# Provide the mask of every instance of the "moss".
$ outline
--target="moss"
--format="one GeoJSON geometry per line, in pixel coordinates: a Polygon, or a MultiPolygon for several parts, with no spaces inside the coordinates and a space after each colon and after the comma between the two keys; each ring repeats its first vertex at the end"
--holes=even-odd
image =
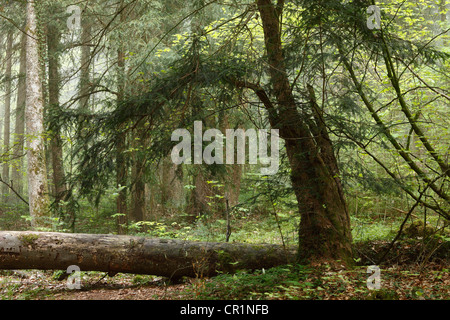
{"type": "Polygon", "coordinates": [[[35,241],[39,238],[39,235],[30,233],[32,234],[26,234],[19,236],[20,241],[25,245],[33,245],[35,241]]]}
{"type": "Polygon", "coordinates": [[[421,237],[428,236],[434,233],[435,232],[434,228],[428,225],[425,225],[423,221],[419,220],[410,224],[404,231],[404,235],[405,235],[410,238],[421,237]]]}
{"type": "Polygon", "coordinates": [[[239,263],[227,252],[223,250],[218,250],[217,253],[217,267],[220,271],[227,272],[233,272],[237,269],[236,268],[239,263]]]}
{"type": "Polygon", "coordinates": [[[379,290],[372,290],[367,298],[367,300],[399,300],[399,296],[397,292],[393,290],[387,289],[381,289],[379,290]]]}

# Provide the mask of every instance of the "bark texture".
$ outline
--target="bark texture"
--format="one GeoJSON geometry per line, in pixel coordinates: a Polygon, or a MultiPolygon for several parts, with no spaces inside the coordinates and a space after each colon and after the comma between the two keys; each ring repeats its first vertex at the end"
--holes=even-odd
{"type": "Polygon", "coordinates": [[[29,138],[27,155],[28,157],[28,180],[29,200],[30,214],[32,218],[32,227],[38,227],[44,221],[41,218],[47,215],[49,208],[49,204],[45,152],[44,135],[44,121],[43,117],[44,103],[42,88],[42,82],[40,77],[41,71],[41,65],[39,59],[39,46],[37,28],[37,20],[35,6],[37,2],[30,0],[27,4],[27,27],[29,36],[27,40],[27,79],[26,120],[27,134],[29,138]]]}
{"type": "MultiPolygon", "coordinates": [[[[21,37],[20,66],[18,80],[17,99],[16,103],[14,143],[13,148],[13,159],[14,157],[13,168],[11,178],[13,182],[14,188],[18,194],[23,194],[23,164],[24,144],[25,122],[26,89],[26,47],[27,37],[24,32],[21,37]]],[[[13,201],[17,202],[18,198],[13,201]]]]}
{"type": "Polygon", "coordinates": [[[240,269],[255,269],[268,268],[287,263],[295,258],[295,249],[290,249],[285,251],[281,245],[269,245],[228,243],[194,242],[178,240],[153,239],[129,236],[35,232],[3,231],[0,235],[0,269],[29,269],[52,270],[65,270],[72,265],[77,265],[81,271],[103,271],[111,274],[120,273],[145,274],[165,276],[172,278],[206,276],[213,276],[220,272],[234,272],[240,269]]]}
{"type": "MultiPolygon", "coordinates": [[[[10,153],[10,132],[11,110],[11,91],[12,61],[13,49],[12,51],[13,43],[13,32],[9,30],[7,37],[6,61],[5,82],[5,98],[4,121],[3,126],[4,133],[3,137],[4,143],[4,149],[6,153],[10,153]]],[[[10,182],[10,164],[7,162],[3,164],[2,173],[2,179],[8,183],[10,182]]],[[[9,188],[3,184],[0,189],[5,201],[8,201],[8,196],[10,192],[9,188]]]]}
{"type": "MultiPolygon", "coordinates": [[[[116,201],[116,212],[122,214],[118,216],[118,234],[126,234],[126,227],[128,223],[127,185],[128,179],[128,168],[125,153],[127,146],[127,138],[126,133],[121,132],[124,128],[120,127],[117,134],[116,153],[116,185],[119,190],[119,194],[116,201]]],[[[118,75],[117,79],[118,85],[118,91],[117,100],[119,103],[123,101],[125,96],[125,49],[122,41],[120,39],[120,43],[118,51],[118,75]]],[[[120,22],[123,23],[125,18],[123,11],[120,14],[120,22]]],[[[124,3],[120,0],[118,11],[122,10],[124,3]]]]}
{"type": "MultiPolygon", "coordinates": [[[[59,29],[55,26],[49,23],[47,35],[48,55],[48,92],[50,109],[59,108],[60,87],[59,62],[59,48],[61,35],[59,29]]],[[[54,187],[54,197],[57,204],[62,200],[65,200],[67,195],[67,187],[65,183],[65,174],[63,162],[63,143],[60,132],[60,128],[58,127],[53,129],[50,135],[51,140],[50,145],[52,172],[54,187]]]]}

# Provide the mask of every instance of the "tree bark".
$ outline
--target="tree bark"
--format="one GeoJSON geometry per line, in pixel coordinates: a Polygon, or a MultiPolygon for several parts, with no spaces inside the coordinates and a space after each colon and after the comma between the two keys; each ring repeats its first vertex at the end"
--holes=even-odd
{"type": "MultiPolygon", "coordinates": [[[[0,118],[0,141],[2,140],[3,126],[3,119],[0,118]]],[[[0,146],[0,160],[1,158],[2,156],[3,158],[3,151],[0,146]]],[[[3,35],[0,34],[0,44],[3,43],[3,35]]],[[[2,110],[0,107],[0,114],[2,114],[2,110]]],[[[1,68],[0,70],[3,71],[1,68]]]]}
{"type": "Polygon", "coordinates": [[[310,89],[311,110],[315,121],[311,121],[301,115],[297,109],[296,101],[291,89],[284,58],[281,37],[281,27],[280,20],[283,8],[283,1],[278,1],[277,5],[272,4],[272,0],[258,0],[257,2],[262,22],[269,68],[270,82],[276,102],[272,103],[267,95],[257,92],[268,110],[271,126],[275,129],[279,129],[280,135],[285,141],[286,149],[291,169],[291,181],[298,203],[301,220],[299,230],[299,245],[300,259],[309,261],[340,260],[344,263],[351,264],[352,256],[350,220],[339,177],[339,172],[331,141],[328,136],[327,131],[316,105],[314,96],[310,89]]]}
{"type": "MultiPolygon", "coordinates": [[[[4,132],[3,137],[5,154],[6,153],[10,154],[10,144],[11,102],[11,91],[12,61],[13,49],[12,51],[13,43],[13,32],[9,30],[7,37],[6,61],[5,82],[5,100],[4,119],[3,128],[4,132]]],[[[3,164],[2,173],[2,180],[8,183],[10,182],[10,165],[9,160],[3,164]]],[[[10,190],[4,183],[0,189],[3,196],[4,201],[8,202],[10,190]]]]}
{"type": "Polygon", "coordinates": [[[72,265],[78,266],[81,271],[102,271],[112,274],[119,273],[146,274],[171,277],[176,279],[185,276],[193,277],[202,276],[213,276],[221,272],[233,272],[244,269],[256,269],[269,268],[288,263],[295,258],[296,253],[294,249],[284,249],[281,245],[196,242],[177,240],[153,239],[130,236],[52,233],[48,232],[34,232],[4,231],[0,234],[0,269],[29,269],[52,270],[65,270],[72,265]]]}
{"type": "Polygon", "coordinates": [[[26,89],[26,51],[27,35],[23,32],[21,40],[20,65],[19,72],[15,117],[14,142],[13,151],[14,163],[11,177],[15,191],[22,196],[23,190],[23,162],[24,144],[25,122],[26,89]]]}
{"type": "Polygon", "coordinates": [[[27,91],[26,118],[27,134],[29,138],[27,155],[28,157],[28,179],[29,201],[30,214],[32,218],[31,224],[33,228],[47,225],[42,218],[49,213],[49,203],[45,153],[44,132],[44,121],[43,117],[44,105],[41,76],[41,66],[39,60],[39,47],[37,29],[37,20],[34,0],[30,0],[27,4],[27,26],[29,36],[27,42],[27,91]]]}
{"type": "MultiPolygon", "coordinates": [[[[59,56],[60,32],[57,26],[49,24],[47,32],[48,58],[48,85],[49,107],[51,109],[59,108],[60,85],[59,64],[59,56]]],[[[50,149],[52,166],[52,174],[54,186],[54,195],[55,203],[59,204],[61,200],[65,200],[67,193],[67,187],[65,183],[65,175],[63,163],[63,146],[59,126],[51,133],[50,149]]]]}
{"type": "Polygon", "coordinates": [[[165,157],[167,158],[162,159],[160,166],[161,178],[160,186],[161,194],[161,202],[163,206],[163,210],[172,209],[179,211],[183,209],[185,196],[185,190],[183,184],[183,175],[182,166],[176,165],[171,161],[170,157],[165,157]]]}
{"type": "MultiPolygon", "coordinates": [[[[125,132],[119,132],[124,128],[119,128],[117,135],[116,152],[116,185],[119,190],[116,202],[116,211],[120,214],[118,217],[118,234],[126,234],[126,226],[128,222],[127,187],[128,175],[128,168],[125,156],[125,152],[127,145],[127,136],[125,132]]],[[[125,54],[123,42],[121,41],[117,52],[118,56],[118,76],[117,80],[118,84],[118,93],[117,100],[119,104],[124,100],[125,94],[125,54]]],[[[123,11],[120,15],[120,22],[123,23],[125,18],[123,11]]],[[[123,1],[120,1],[118,11],[122,9],[124,4],[123,1]]]]}
{"type": "Polygon", "coordinates": [[[144,129],[144,125],[141,121],[132,132],[132,136],[133,138],[131,142],[133,150],[132,155],[131,182],[132,208],[130,214],[130,219],[136,222],[145,220],[146,207],[145,186],[144,176],[146,163],[144,153],[142,149],[147,143],[146,139],[143,134],[144,129]]]}
{"type": "Polygon", "coordinates": [[[83,18],[82,24],[81,41],[82,46],[81,49],[81,62],[80,69],[79,92],[79,106],[80,110],[86,111],[89,107],[89,101],[91,89],[90,80],[91,53],[90,43],[91,41],[91,21],[86,12],[82,16],[83,18]]]}

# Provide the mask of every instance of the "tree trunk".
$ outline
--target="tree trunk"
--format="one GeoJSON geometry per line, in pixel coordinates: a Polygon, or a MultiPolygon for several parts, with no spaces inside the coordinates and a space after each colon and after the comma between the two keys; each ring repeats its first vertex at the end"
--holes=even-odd
{"type": "MultiPolygon", "coordinates": [[[[6,61],[5,82],[5,99],[4,120],[3,126],[4,133],[3,135],[4,139],[4,147],[5,153],[10,154],[10,142],[11,100],[11,80],[12,72],[13,36],[13,32],[9,30],[7,37],[6,61]]],[[[9,161],[8,161],[3,164],[2,173],[2,180],[9,184],[10,182],[10,165],[9,161]]],[[[9,202],[8,201],[10,190],[4,183],[0,189],[2,195],[5,202],[9,202]]],[[[7,157],[9,159],[12,157],[7,157]]]]}
{"type": "Polygon", "coordinates": [[[27,134],[29,138],[27,155],[28,157],[28,179],[29,201],[30,214],[32,218],[32,227],[40,227],[46,224],[42,218],[46,216],[49,211],[49,203],[45,154],[43,113],[44,109],[40,64],[39,61],[39,49],[37,30],[37,21],[35,9],[35,1],[31,0],[27,4],[27,24],[29,37],[27,43],[27,89],[26,118],[27,134]]]}
{"type": "Polygon", "coordinates": [[[136,221],[145,221],[146,204],[144,175],[145,171],[145,164],[146,164],[143,148],[148,144],[143,134],[144,128],[142,121],[141,121],[132,132],[133,138],[131,142],[133,150],[132,155],[131,182],[132,188],[131,187],[132,201],[132,208],[130,215],[131,220],[136,221]]]}
{"type": "Polygon", "coordinates": [[[18,194],[22,195],[23,191],[23,160],[24,144],[25,122],[26,89],[26,51],[27,35],[23,32],[21,40],[20,65],[19,72],[15,117],[14,142],[13,153],[14,161],[12,173],[12,178],[14,189],[18,194]]]}
{"type": "MultiPolygon", "coordinates": [[[[59,55],[60,33],[58,27],[49,24],[47,33],[48,55],[48,84],[49,106],[50,110],[57,108],[59,108],[60,85],[59,66],[59,55]]],[[[63,163],[63,155],[62,142],[59,127],[55,128],[51,134],[50,148],[52,167],[52,174],[54,186],[54,197],[56,204],[65,199],[67,192],[67,187],[65,183],[65,175],[63,163]]]]}
{"type": "Polygon", "coordinates": [[[0,269],[29,269],[52,270],[65,270],[72,265],[78,266],[81,271],[102,271],[112,274],[119,273],[145,274],[165,276],[173,278],[204,276],[213,276],[221,272],[233,272],[244,269],[257,269],[268,268],[288,263],[295,257],[295,249],[284,250],[281,245],[196,242],[178,240],[156,239],[129,236],[35,232],[2,231],[0,235],[0,269]]]}
{"type": "Polygon", "coordinates": [[[191,193],[189,197],[189,202],[187,206],[186,211],[188,214],[188,219],[191,221],[195,221],[195,219],[203,215],[208,215],[212,213],[211,207],[208,202],[212,203],[212,199],[214,196],[213,190],[211,189],[211,185],[206,182],[214,179],[205,177],[206,174],[200,166],[193,177],[193,184],[195,187],[191,189],[191,193]]]}
{"type": "MultiPolygon", "coordinates": [[[[3,119],[0,118],[0,141],[2,140],[3,124],[3,119]]],[[[3,36],[4,35],[0,34],[0,44],[3,43],[3,36]]],[[[2,152],[1,146],[0,149],[0,160],[2,156],[2,154],[3,150],[2,152]]],[[[2,110],[0,107],[0,114],[2,114],[2,110]]],[[[2,70],[1,67],[0,70],[2,70]]]]}
{"type": "MultiPolygon", "coordinates": [[[[126,137],[126,133],[120,132],[122,128],[119,128],[117,135],[116,152],[116,186],[119,190],[116,202],[116,213],[122,214],[118,216],[118,234],[126,234],[126,226],[128,222],[127,190],[128,170],[125,154],[127,140],[126,137]]],[[[125,92],[125,56],[123,43],[120,43],[118,51],[118,76],[117,80],[118,84],[118,94],[117,99],[119,103],[124,100],[125,92]]],[[[123,11],[120,15],[120,22],[124,23],[124,14],[123,11]]],[[[118,11],[123,8],[123,1],[120,1],[118,11]]]]}
{"type": "Polygon", "coordinates": [[[82,43],[81,52],[80,79],[79,82],[79,106],[80,110],[87,110],[89,106],[89,101],[91,89],[90,82],[91,51],[90,45],[91,39],[91,22],[87,15],[86,11],[82,16],[83,18],[82,24],[81,39],[81,45],[82,43]]]}
{"type": "MultiPolygon", "coordinates": [[[[239,164],[235,164],[231,165],[225,165],[226,174],[224,178],[225,186],[224,199],[223,199],[225,203],[228,199],[228,204],[231,208],[235,206],[239,203],[239,199],[241,188],[241,183],[243,171],[243,165],[239,164]]],[[[219,115],[220,128],[222,132],[226,132],[227,129],[232,128],[229,123],[227,114],[224,112],[219,115]]],[[[246,129],[241,127],[240,129],[246,129]]]]}
{"type": "Polygon", "coordinates": [[[170,210],[175,209],[173,210],[179,211],[183,209],[185,195],[183,183],[183,174],[182,167],[173,163],[170,157],[165,157],[167,158],[162,159],[160,166],[161,178],[160,188],[161,192],[161,203],[163,206],[164,211],[170,210]]]}
{"type": "Polygon", "coordinates": [[[312,113],[316,121],[307,123],[308,119],[301,116],[297,110],[295,98],[292,92],[287,73],[282,48],[280,21],[283,8],[272,4],[272,0],[257,0],[258,8],[262,19],[271,85],[277,104],[272,104],[266,100],[265,104],[269,113],[269,118],[272,127],[280,130],[280,135],[285,141],[286,149],[291,169],[291,181],[298,203],[301,220],[299,230],[299,246],[300,258],[310,261],[337,260],[351,264],[352,260],[351,236],[350,221],[339,178],[339,173],[331,142],[321,118],[311,91],[310,93],[312,113]]]}

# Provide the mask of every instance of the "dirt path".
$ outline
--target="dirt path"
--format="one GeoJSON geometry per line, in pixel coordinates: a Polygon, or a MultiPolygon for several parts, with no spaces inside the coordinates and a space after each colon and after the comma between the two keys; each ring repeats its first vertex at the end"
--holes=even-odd
{"type": "Polygon", "coordinates": [[[0,273],[0,299],[7,300],[117,300],[162,300],[183,299],[183,291],[188,284],[166,284],[167,279],[159,277],[119,274],[113,277],[109,277],[103,273],[97,272],[88,272],[83,274],[80,279],[80,288],[70,289],[70,285],[74,286],[75,282],[68,279],[58,280],[53,272],[31,270],[29,271],[22,271],[4,272],[0,273]]]}
{"type": "Polygon", "coordinates": [[[166,287],[155,286],[124,288],[105,288],[86,290],[79,290],[72,292],[67,292],[67,291],[53,295],[50,299],[57,300],[164,300],[183,299],[183,295],[179,293],[184,289],[185,285],[173,285],[166,287]]]}

